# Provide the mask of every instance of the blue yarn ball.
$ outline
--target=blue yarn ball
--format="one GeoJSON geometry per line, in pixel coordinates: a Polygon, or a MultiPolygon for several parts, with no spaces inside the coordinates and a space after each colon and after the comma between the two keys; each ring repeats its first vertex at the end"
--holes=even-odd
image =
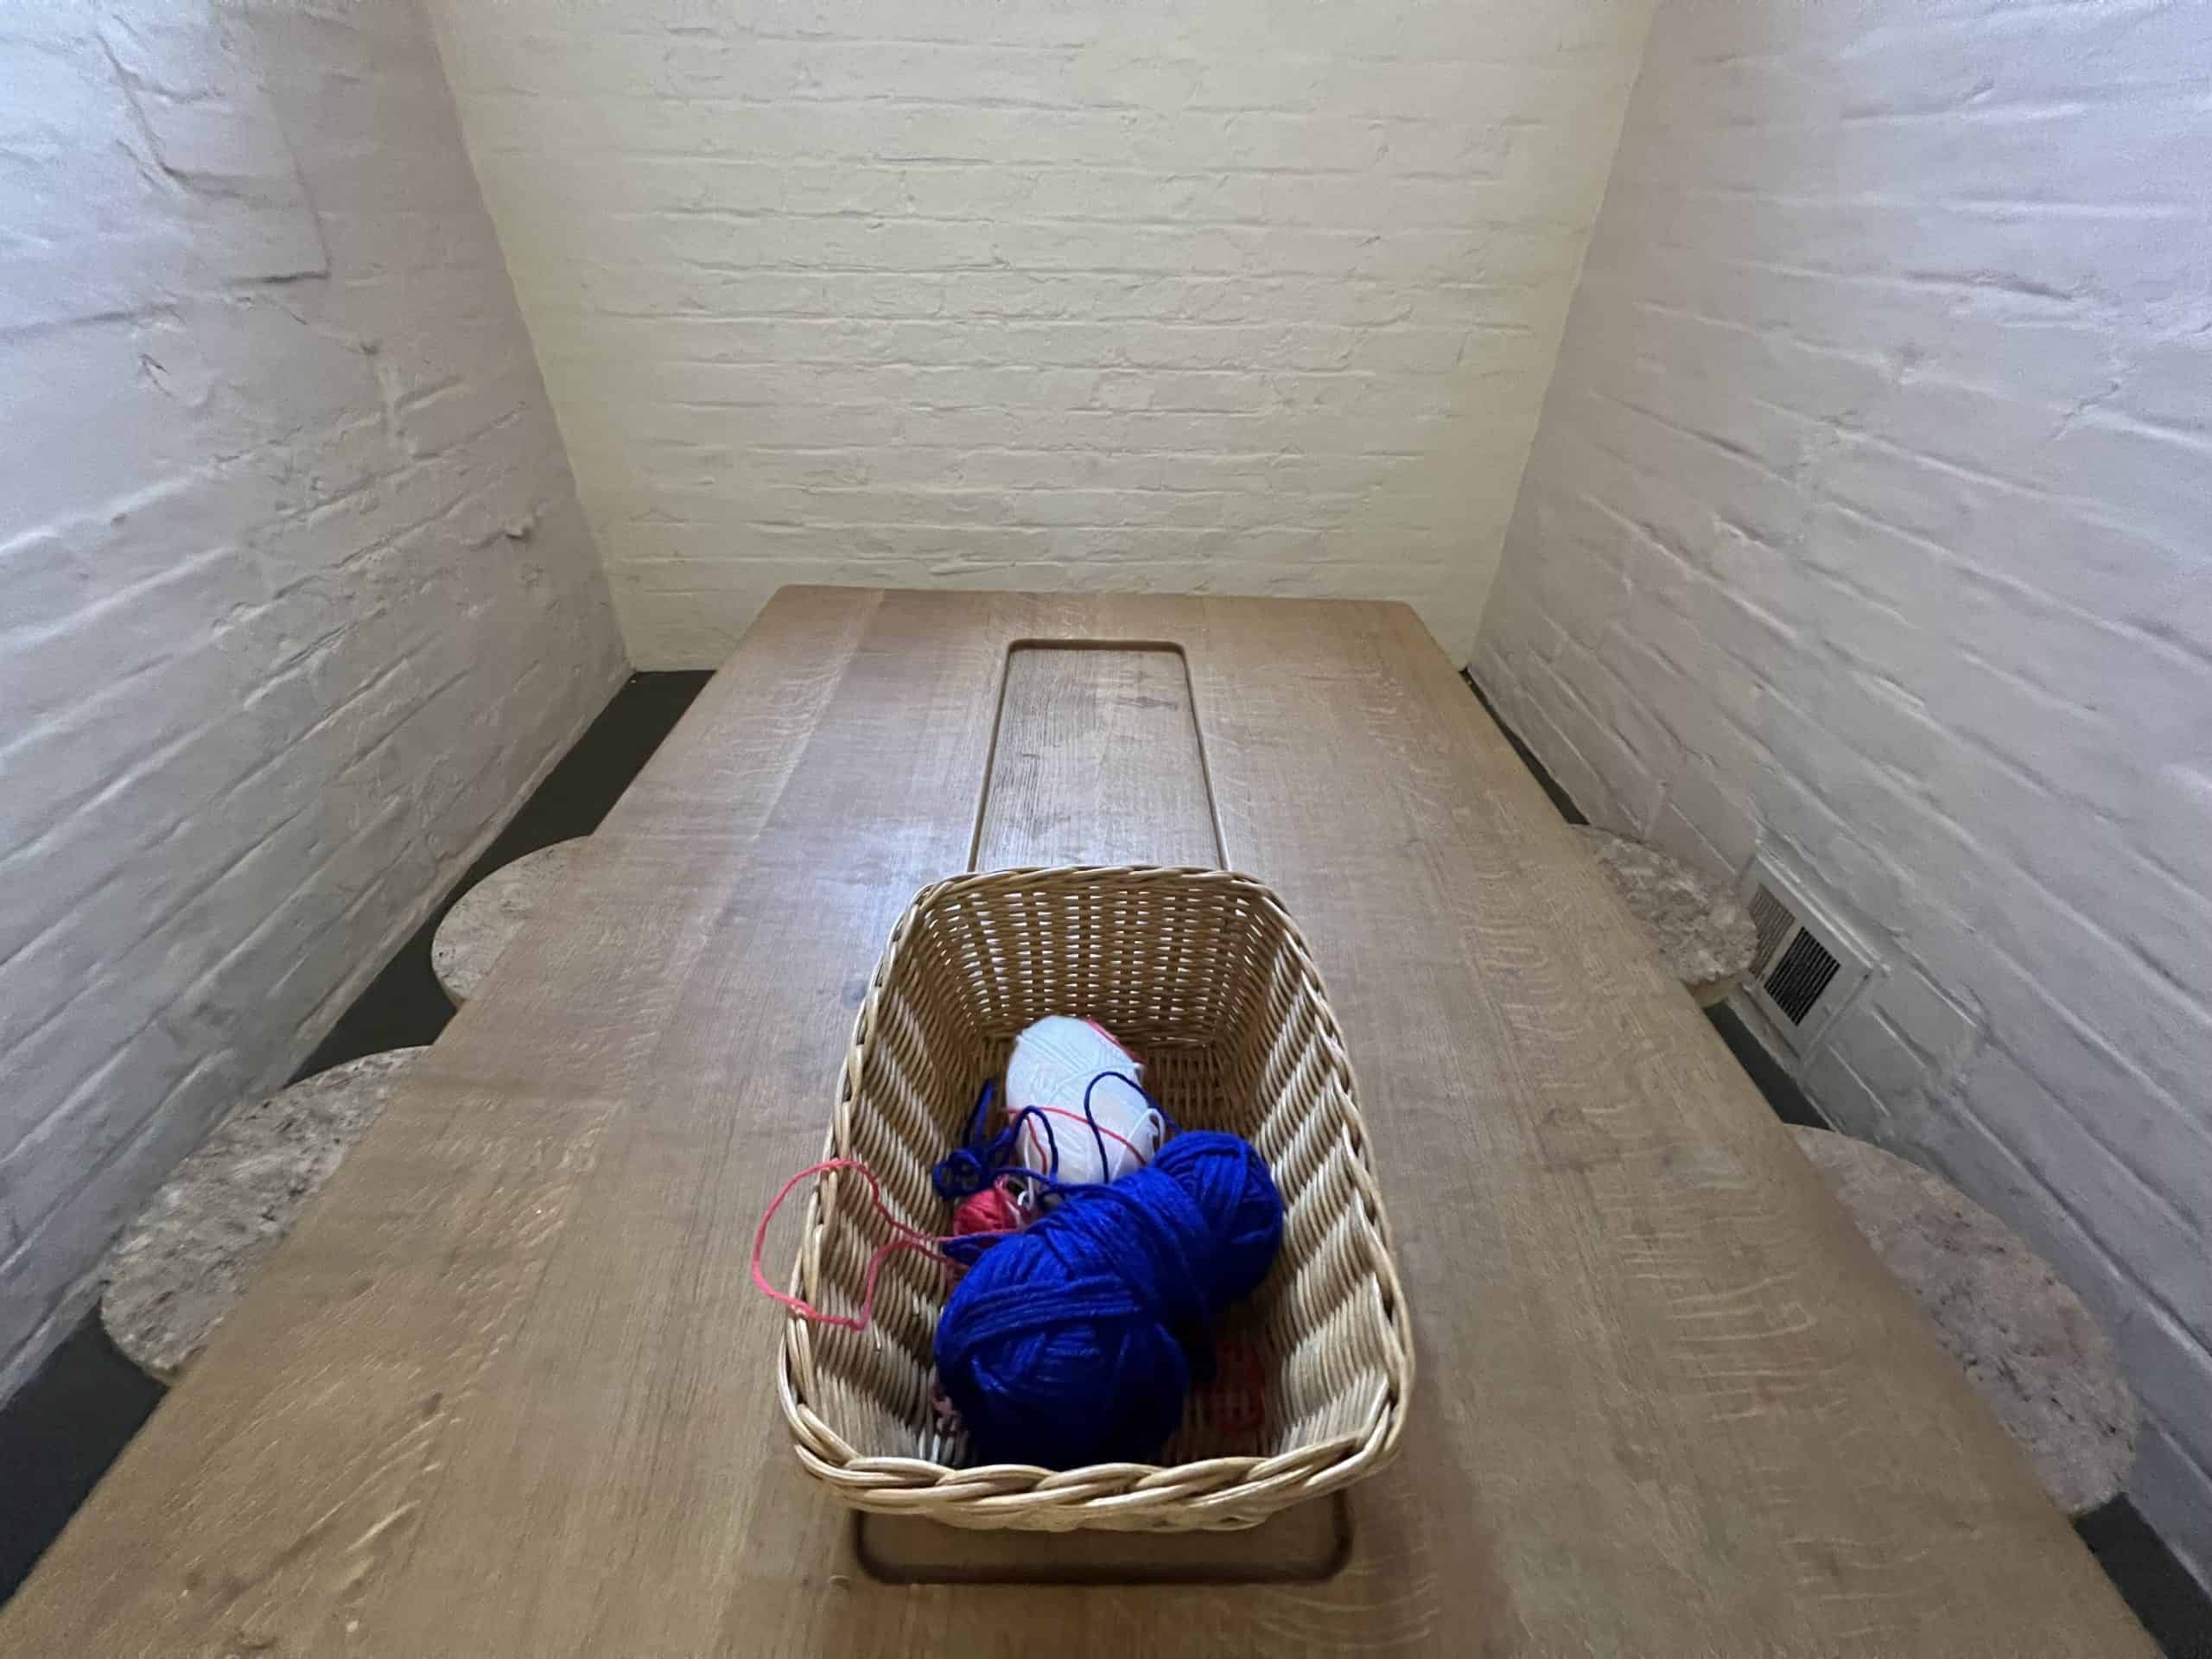
{"type": "Polygon", "coordinates": [[[1190,1131],[1170,1141],[1150,1166],[1103,1185],[1068,1187],[1059,1205],[1027,1229],[995,1242],[956,1287],[936,1330],[935,1357],[942,1389],[961,1413],[979,1460],[1065,1468],[1101,1462],[1154,1462],[1179,1426],[1194,1368],[1210,1368],[1209,1336],[1224,1309],[1258,1287],[1281,1248],[1282,1202],[1264,1162],[1249,1143],[1232,1135],[1190,1131]]]}

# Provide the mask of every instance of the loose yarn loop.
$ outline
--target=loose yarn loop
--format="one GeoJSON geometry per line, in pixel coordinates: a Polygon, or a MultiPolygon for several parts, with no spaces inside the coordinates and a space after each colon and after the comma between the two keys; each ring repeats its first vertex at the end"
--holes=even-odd
{"type": "Polygon", "coordinates": [[[1210,1333],[1224,1309],[1258,1287],[1281,1248],[1282,1201],[1265,1164],[1249,1143],[1232,1135],[1194,1130],[1171,1139],[1151,1165],[1108,1184],[1065,1186],[1058,1206],[1025,1230],[995,1238],[951,1295],[938,1325],[934,1351],[941,1385],[964,1421],[979,1460],[1068,1468],[1095,1462],[1154,1461],[1179,1425],[1192,1378],[1211,1373],[1210,1333]]]}
{"type": "Polygon", "coordinates": [[[862,1161],[849,1159],[830,1159],[804,1168],[785,1180],[763,1214],[756,1230],[750,1261],[750,1274],[757,1289],[809,1322],[862,1332],[872,1323],[876,1282],[883,1264],[891,1255],[904,1250],[924,1254],[941,1262],[950,1262],[941,1249],[939,1240],[901,1223],[885,1203],[878,1178],[862,1161]],[[857,1318],[824,1313],[802,1299],[775,1287],[766,1277],[761,1261],[768,1227],[777,1211],[798,1185],[810,1177],[850,1169],[866,1180],[871,1205],[893,1235],[872,1254],[864,1271],[862,1303],[857,1318]]]}
{"type": "Polygon", "coordinates": [[[807,1166],[788,1179],[772,1200],[757,1227],[750,1262],[751,1276],[757,1289],[810,1323],[864,1332],[872,1325],[876,1282],[884,1262],[894,1253],[908,1251],[928,1255],[955,1273],[965,1268],[982,1249],[1027,1225],[1031,1211],[1012,1175],[962,1198],[955,1206],[953,1234],[940,1237],[919,1231],[899,1220],[885,1202],[879,1179],[863,1161],[848,1159],[834,1159],[807,1166]],[[766,1276],[762,1262],[767,1230],[776,1213],[802,1180],[844,1169],[855,1172],[866,1182],[871,1206],[892,1236],[872,1254],[864,1271],[862,1302],[857,1317],[830,1313],[773,1286],[766,1276]]]}
{"type": "Polygon", "coordinates": [[[931,1179],[938,1196],[955,1205],[997,1184],[1007,1171],[1028,1172],[1044,1189],[1057,1190],[1061,1130],[1054,1128],[1055,1120],[1073,1126],[1071,1140],[1096,1143],[1102,1168],[1111,1158],[1125,1160],[1116,1167],[1137,1167],[1150,1160],[1159,1134],[1174,1130],[1173,1122],[1134,1081],[1111,1071],[1094,1075],[1082,1091],[1082,1111],[1051,1105],[1029,1105],[1014,1113],[995,1134],[990,1133],[991,1104],[996,1084],[988,1078],[982,1087],[962,1144],[931,1167],[931,1179]],[[1124,1084],[1140,1096],[1151,1125],[1151,1144],[1141,1145],[1100,1122],[1091,1098],[1099,1084],[1109,1080],[1124,1084]],[[1023,1142],[1039,1141],[1048,1154],[1032,1167],[1022,1165],[1023,1142]]]}

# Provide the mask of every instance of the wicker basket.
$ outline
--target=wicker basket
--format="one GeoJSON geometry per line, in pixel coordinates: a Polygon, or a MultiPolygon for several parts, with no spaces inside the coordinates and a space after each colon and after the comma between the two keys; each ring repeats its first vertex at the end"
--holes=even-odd
{"type": "MultiPolygon", "coordinates": [[[[859,1016],[834,1110],[825,1156],[861,1160],[880,1179],[886,1205],[911,1227],[941,1233],[949,1219],[928,1179],[931,1165],[957,1142],[982,1079],[1001,1073],[1016,1033],[1045,1014],[1070,1013],[1096,1018],[1144,1058],[1147,1085],[1178,1122],[1244,1135],[1267,1159],[1287,1205],[1284,1248],[1269,1277],[1220,1333],[1220,1381],[1192,1396],[1162,1465],[1104,1465],[1055,1471],[1024,1465],[963,1466],[965,1443],[936,1427],[929,1402],[933,1332],[949,1287],[944,1269],[918,1255],[895,1254],[883,1269],[867,1333],[789,1319],[780,1351],[779,1392],[802,1463],[849,1504],[976,1528],[1188,1529],[1240,1527],[1373,1473],[1395,1450],[1414,1370],[1409,1326],[1347,1056],[1306,946],[1278,899],[1256,880],[1219,870],[1127,868],[1001,871],[945,880],[922,891],[896,924],[859,1016]]],[[[887,1234],[858,1175],[824,1175],[809,1198],[792,1290],[817,1307],[856,1308],[866,1262],[887,1234]]]]}

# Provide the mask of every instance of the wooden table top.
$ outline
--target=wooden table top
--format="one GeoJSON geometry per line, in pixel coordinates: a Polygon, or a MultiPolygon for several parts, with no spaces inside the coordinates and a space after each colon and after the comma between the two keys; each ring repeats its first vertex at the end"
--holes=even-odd
{"type": "MultiPolygon", "coordinates": [[[[0,1618],[0,1652],[27,1655],[683,1656],[762,1653],[1112,1656],[1243,1652],[2149,1654],[2149,1639],[1410,612],[1397,605],[785,590],[603,825],[572,891],[511,949],[0,1618]],[[792,1459],[771,1380],[778,1313],[747,1284],[750,1234],[774,1185],[817,1154],[851,1015],[893,919],[920,885],[980,862],[1211,861],[1221,856],[1279,890],[1311,940],[1346,1033],[1396,1230],[1421,1364],[1401,1460],[1351,1493],[1346,1559],[1314,1582],[891,1585],[871,1576],[851,1522],[792,1459]],[[1014,652],[1021,642],[1116,642],[1114,651],[1014,652]]],[[[995,1539],[972,1557],[1030,1572],[1041,1558],[995,1539]]]]}

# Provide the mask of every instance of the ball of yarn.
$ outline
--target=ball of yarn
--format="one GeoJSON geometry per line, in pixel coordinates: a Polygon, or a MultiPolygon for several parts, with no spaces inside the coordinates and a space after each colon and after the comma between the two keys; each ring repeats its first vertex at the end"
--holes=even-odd
{"type": "Polygon", "coordinates": [[[1225,1308],[1259,1286],[1281,1248],[1281,1199],[1264,1162],[1249,1142],[1231,1135],[1192,1131],[1168,1141],[1152,1165],[1110,1183],[1070,1191],[1059,1206],[1024,1230],[998,1238],[956,1287],[937,1328],[934,1352],[941,1385],[964,1421],[979,1459],[1064,1468],[1099,1462],[1153,1462],[1179,1425],[1194,1366],[1207,1367],[1210,1333],[1225,1308]]]}
{"type": "Polygon", "coordinates": [[[1018,1177],[1007,1176],[956,1201],[950,1234],[941,1242],[940,1253],[957,1268],[966,1268],[996,1241],[996,1236],[1018,1231],[1030,1223],[1033,1208],[1025,1202],[1016,1185],[1018,1177]]]}
{"type": "Polygon", "coordinates": [[[1065,1182],[1089,1183],[1112,1180],[1149,1162],[1164,1133],[1161,1119],[1141,1090],[1141,1066],[1106,1029],[1088,1020],[1057,1014],[1038,1020],[1020,1033],[1006,1071],[1006,1101],[1010,1114],[1040,1113],[1023,1123],[1016,1154],[1025,1166],[1065,1182]]]}
{"type": "Polygon", "coordinates": [[[1011,1180],[1003,1180],[963,1198],[955,1205],[952,1232],[955,1236],[1013,1232],[1023,1227],[1027,1218],[1012,1189],[1011,1180]]]}

